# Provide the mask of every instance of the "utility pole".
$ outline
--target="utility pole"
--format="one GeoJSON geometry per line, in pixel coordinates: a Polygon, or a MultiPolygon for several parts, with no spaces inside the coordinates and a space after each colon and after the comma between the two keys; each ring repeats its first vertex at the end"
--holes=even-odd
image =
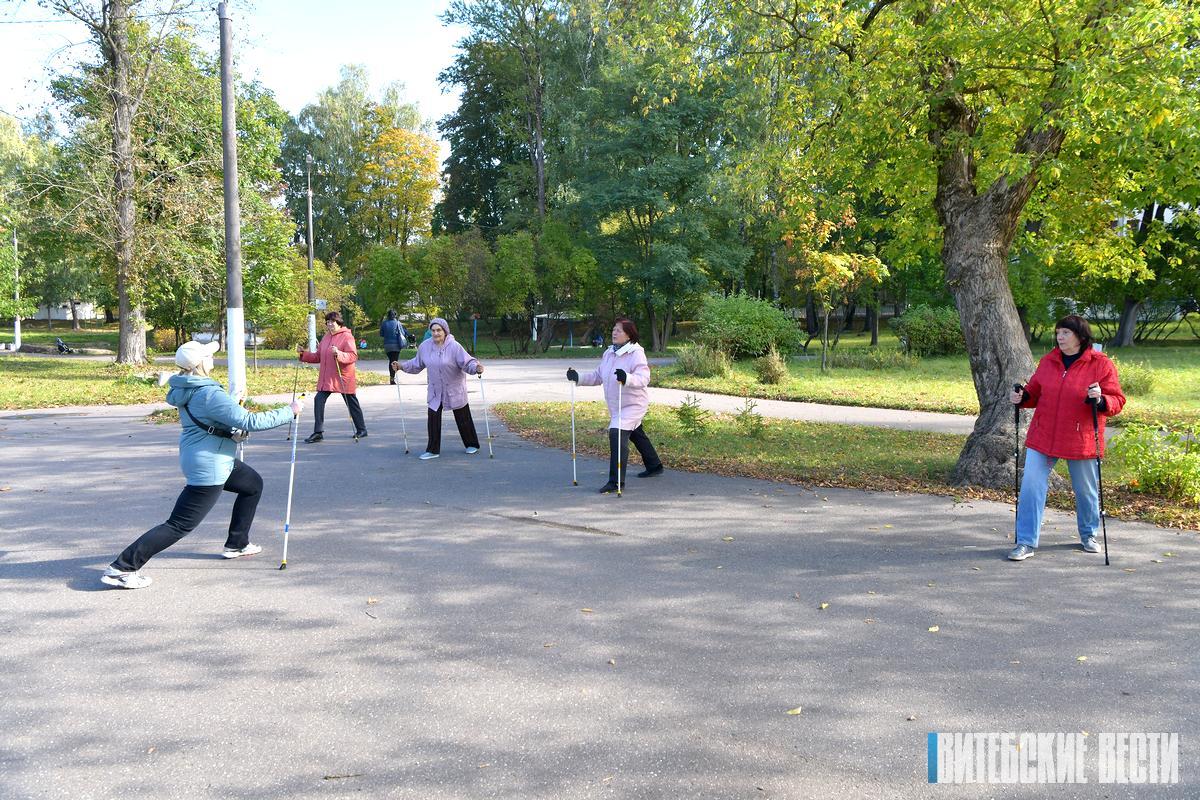
{"type": "Polygon", "coordinates": [[[317,348],[316,335],[315,295],[314,276],[314,255],[312,203],[313,197],[311,185],[311,169],[313,162],[312,153],[306,153],[307,215],[307,233],[308,299],[309,310],[308,319],[308,327],[309,349],[310,353],[315,353],[317,348]]]}
{"type": "MultiPolygon", "coordinates": [[[[12,236],[14,260],[14,299],[15,303],[19,308],[20,295],[19,272],[18,236],[15,223],[12,230],[12,236]]],[[[18,310],[14,312],[14,352],[20,350],[22,345],[21,332],[21,317],[18,310]]]]}
{"type": "Polygon", "coordinates": [[[227,3],[221,2],[217,5],[220,24],[220,73],[221,85],[226,269],[227,275],[226,345],[230,395],[236,397],[246,389],[245,329],[241,266],[240,211],[237,159],[237,139],[232,60],[232,23],[227,3]]]}

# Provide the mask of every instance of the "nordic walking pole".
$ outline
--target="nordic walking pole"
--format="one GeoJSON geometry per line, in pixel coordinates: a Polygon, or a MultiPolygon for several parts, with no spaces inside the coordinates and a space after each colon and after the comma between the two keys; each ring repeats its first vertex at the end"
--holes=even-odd
{"type": "Polygon", "coordinates": [[[617,445],[617,498],[621,497],[622,492],[621,488],[622,464],[622,441],[621,414],[623,383],[618,380],[618,399],[617,422],[617,432],[618,436],[617,445]]]}
{"type": "Polygon", "coordinates": [[[1087,402],[1091,407],[1093,423],[1094,439],[1096,450],[1096,457],[1098,484],[1098,491],[1099,509],[1102,526],[1105,560],[1105,566],[1110,565],[1105,518],[1103,494],[1102,462],[1100,454],[1100,446],[1098,434],[1098,411],[1099,399],[1088,397],[1087,402]]]}
{"type": "Polygon", "coordinates": [[[572,466],[572,486],[578,486],[577,476],[576,455],[576,431],[575,408],[575,381],[569,381],[571,385],[571,444],[572,466]]]}
{"type": "Polygon", "coordinates": [[[478,375],[480,385],[481,399],[485,420],[485,427],[489,449],[489,458],[494,458],[492,439],[490,431],[490,425],[487,407],[487,403],[484,388],[484,383],[482,374],[478,375]]]}
{"type": "MultiPolygon", "coordinates": [[[[1016,514],[1019,509],[1020,479],[1020,446],[1019,441],[1020,419],[1020,404],[1014,404],[1014,493],[1015,497],[1014,522],[1014,544],[1017,544],[1017,531],[1016,514]]],[[[1013,384],[1014,393],[1023,393],[1024,387],[1019,384],[1013,384]]]]}
{"type": "Polygon", "coordinates": [[[405,450],[404,449],[405,454],[410,453],[404,417],[402,396],[401,394],[400,383],[395,383],[400,410],[402,430],[405,450]]]}
{"type": "MultiPolygon", "coordinates": [[[[279,570],[285,570],[287,566],[287,552],[290,528],[290,519],[292,504],[296,455],[298,434],[299,414],[294,414],[291,433],[292,447],[289,474],[289,481],[284,531],[283,554],[279,570]]],[[[300,398],[306,396],[301,393],[300,398]]]]}

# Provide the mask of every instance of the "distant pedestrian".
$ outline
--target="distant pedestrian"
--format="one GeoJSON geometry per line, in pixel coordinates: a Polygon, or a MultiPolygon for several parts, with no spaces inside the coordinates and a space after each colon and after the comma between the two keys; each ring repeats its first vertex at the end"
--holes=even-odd
{"type": "Polygon", "coordinates": [[[1041,359],[1034,374],[1020,391],[1010,392],[1010,401],[1015,405],[1035,409],[1026,437],[1026,458],[1017,512],[1017,544],[1007,558],[1020,561],[1035,554],[1039,541],[1050,473],[1060,458],[1066,460],[1075,496],[1077,527],[1083,550],[1089,553],[1102,552],[1095,535],[1101,523],[1098,491],[1099,469],[1095,459],[1103,456],[1105,420],[1122,410],[1125,402],[1115,365],[1107,356],[1092,348],[1092,333],[1088,322],[1080,316],[1070,315],[1058,321],[1055,328],[1057,346],[1041,359]],[[1092,403],[1097,404],[1098,436],[1093,432],[1092,403]],[[1095,451],[1098,438],[1100,452],[1095,451]]]}
{"type": "Polygon", "coordinates": [[[299,348],[298,355],[302,362],[319,364],[317,392],[314,404],[314,431],[305,441],[310,444],[322,441],[325,405],[330,394],[341,393],[355,427],[354,438],[367,438],[367,431],[361,407],[356,395],[356,369],[357,353],[354,336],[348,327],[344,326],[340,312],[332,311],[325,315],[326,335],[320,340],[317,352],[311,353],[299,348]]]}
{"type": "Polygon", "coordinates": [[[459,433],[468,454],[478,453],[480,445],[468,402],[465,375],[482,375],[484,368],[480,362],[468,354],[450,333],[448,324],[444,318],[433,318],[428,327],[429,337],[419,345],[415,357],[405,362],[393,362],[393,368],[413,375],[427,369],[428,441],[426,451],[419,457],[426,461],[440,456],[442,411],[446,408],[452,410],[459,433]]]}
{"type": "Polygon", "coordinates": [[[235,457],[238,431],[261,431],[287,424],[302,410],[302,403],[298,400],[270,411],[251,413],[242,408],[210,374],[213,368],[213,355],[220,346],[215,342],[204,344],[192,341],[178,348],[175,358],[181,372],[170,377],[166,401],[179,409],[181,428],[179,448],[180,464],[186,483],[167,521],[150,529],[129,546],[114,560],[101,577],[103,583],[117,588],[138,589],[149,585],[152,579],[138,573],[150,558],[172,545],[196,528],[211,510],[224,491],[237,494],[222,558],[230,559],[259,553],[263,548],[250,542],[249,533],[264,484],[256,471],[235,457]]]}
{"type": "Polygon", "coordinates": [[[620,486],[625,487],[625,472],[628,465],[628,443],[632,441],[642,458],[645,470],[638,474],[639,478],[653,477],[663,473],[664,467],[652,443],[643,428],[642,421],[648,409],[648,387],[650,380],[650,368],[635,325],[630,319],[622,318],[616,321],[612,330],[613,345],[603,353],[598,369],[581,375],[572,368],[567,370],[567,378],[582,386],[602,385],[610,417],[609,428],[610,458],[608,482],[600,489],[600,493],[611,493],[618,489],[618,461],[620,465],[620,486]]]}
{"type": "Polygon", "coordinates": [[[397,315],[394,309],[389,309],[385,319],[380,322],[379,332],[388,361],[390,384],[395,384],[395,377],[396,369],[391,365],[398,360],[400,353],[407,345],[405,332],[403,327],[397,319],[397,315]]]}

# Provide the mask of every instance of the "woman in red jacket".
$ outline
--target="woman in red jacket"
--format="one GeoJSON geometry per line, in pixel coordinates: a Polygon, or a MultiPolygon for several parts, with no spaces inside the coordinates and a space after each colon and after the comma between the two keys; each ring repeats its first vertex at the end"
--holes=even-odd
{"type": "Polygon", "coordinates": [[[1099,553],[1101,549],[1095,538],[1100,522],[1097,455],[1103,456],[1105,420],[1120,412],[1125,403],[1114,364],[1107,356],[1092,347],[1092,334],[1088,322],[1080,316],[1068,315],[1055,325],[1057,347],[1041,359],[1035,372],[1021,392],[1013,391],[1009,399],[1016,405],[1035,409],[1027,434],[1025,469],[1017,512],[1017,545],[1007,557],[1019,562],[1033,555],[1038,545],[1050,473],[1059,458],[1067,460],[1075,496],[1077,524],[1083,550],[1089,553],[1099,553]],[[1093,429],[1092,404],[1097,406],[1100,453],[1095,452],[1097,437],[1093,429]]]}
{"type": "Polygon", "coordinates": [[[361,407],[356,395],[356,375],[355,366],[357,355],[354,337],[349,328],[343,326],[343,318],[339,312],[331,311],[325,315],[326,335],[321,339],[316,354],[299,349],[297,354],[302,362],[319,363],[318,389],[314,405],[314,431],[305,441],[309,443],[321,442],[323,438],[324,409],[328,396],[332,393],[342,394],[355,428],[354,438],[364,438],[368,435],[361,407]]]}

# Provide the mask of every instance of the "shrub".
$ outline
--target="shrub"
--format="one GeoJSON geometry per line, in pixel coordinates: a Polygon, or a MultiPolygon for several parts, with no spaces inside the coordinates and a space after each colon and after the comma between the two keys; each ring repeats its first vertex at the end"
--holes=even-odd
{"type": "Polygon", "coordinates": [[[799,347],[799,334],[793,321],[783,312],[768,301],[738,294],[728,297],[711,296],[705,299],[697,323],[696,339],[735,358],[744,357],[756,357],[766,354],[772,346],[782,353],[789,353],[799,347]]]}
{"type": "Polygon", "coordinates": [[[753,400],[747,397],[743,406],[739,408],[734,417],[735,422],[743,434],[753,438],[760,438],[765,431],[765,422],[762,415],[756,411],[757,403],[753,400]]]}
{"type": "Polygon", "coordinates": [[[773,345],[765,355],[755,361],[755,369],[759,382],[766,384],[780,384],[788,377],[789,373],[787,365],[777,349],[773,345]]]}
{"type": "Polygon", "coordinates": [[[177,348],[175,337],[174,330],[169,328],[156,328],[149,332],[148,340],[148,344],[155,352],[172,352],[177,348]]]}
{"type": "Polygon", "coordinates": [[[829,353],[829,366],[834,367],[845,367],[872,370],[912,369],[920,365],[920,356],[897,349],[884,349],[877,347],[834,350],[829,353]]]}
{"type": "Polygon", "coordinates": [[[680,405],[673,409],[681,427],[687,435],[698,436],[703,434],[711,416],[709,412],[703,409],[700,405],[698,398],[694,395],[688,394],[680,405]]]}
{"type": "Polygon", "coordinates": [[[726,353],[706,345],[690,343],[680,348],[676,364],[684,374],[701,378],[718,377],[728,377],[732,372],[732,361],[726,353]]]}
{"type": "Polygon", "coordinates": [[[1182,432],[1140,424],[1131,424],[1111,442],[1111,450],[1125,459],[1126,467],[1133,475],[1129,487],[1135,491],[1158,495],[1173,500],[1200,505],[1200,426],[1193,426],[1190,430],[1182,432]]]}
{"type": "Polygon", "coordinates": [[[920,356],[952,355],[965,352],[965,343],[963,339],[958,313],[954,308],[944,307],[937,308],[924,305],[917,305],[909,309],[901,316],[892,320],[891,324],[900,339],[905,351],[920,356]]]}
{"type": "Polygon", "coordinates": [[[1118,361],[1116,357],[1112,357],[1112,361],[1117,368],[1120,386],[1125,395],[1145,395],[1152,391],[1156,379],[1152,370],[1143,363],[1118,361]]]}

